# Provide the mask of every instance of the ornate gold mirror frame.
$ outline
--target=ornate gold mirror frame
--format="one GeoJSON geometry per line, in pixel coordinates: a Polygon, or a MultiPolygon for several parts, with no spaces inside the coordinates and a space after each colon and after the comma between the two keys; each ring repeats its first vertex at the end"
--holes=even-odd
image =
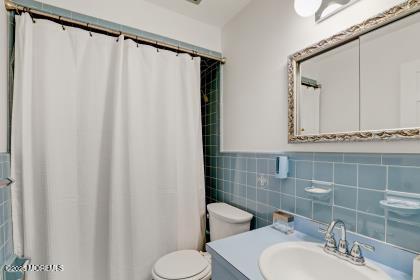
{"type": "Polygon", "coordinates": [[[420,0],[408,0],[384,12],[366,20],[343,31],[289,56],[288,61],[288,143],[295,143],[345,141],[391,140],[396,139],[407,139],[420,138],[420,128],[401,129],[379,130],[338,133],[329,133],[314,135],[298,135],[296,129],[297,111],[295,110],[297,103],[297,83],[299,72],[298,63],[355,39],[366,33],[402,18],[420,11],[420,0]]]}

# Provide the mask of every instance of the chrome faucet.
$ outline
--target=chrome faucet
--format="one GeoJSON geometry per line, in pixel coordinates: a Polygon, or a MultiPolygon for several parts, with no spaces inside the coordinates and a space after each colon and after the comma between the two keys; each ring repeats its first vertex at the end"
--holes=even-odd
{"type": "Polygon", "coordinates": [[[349,254],[348,249],[348,243],[346,237],[346,228],[345,223],[341,220],[333,220],[329,225],[327,229],[321,229],[320,227],[320,232],[325,233],[324,238],[326,242],[324,246],[324,250],[325,252],[346,260],[354,264],[359,265],[364,265],[365,261],[360,246],[370,251],[374,251],[375,249],[373,246],[355,241],[349,254]],[[341,238],[338,244],[338,249],[334,235],[334,228],[339,225],[340,226],[341,232],[341,238]]]}
{"type": "Polygon", "coordinates": [[[333,231],[334,229],[337,225],[341,225],[341,238],[339,241],[338,248],[338,252],[341,254],[348,254],[348,243],[346,237],[346,229],[345,224],[343,221],[339,220],[333,220],[330,224],[327,230],[326,229],[325,240],[326,240],[325,249],[329,251],[337,251],[336,241],[335,240],[333,231]]]}

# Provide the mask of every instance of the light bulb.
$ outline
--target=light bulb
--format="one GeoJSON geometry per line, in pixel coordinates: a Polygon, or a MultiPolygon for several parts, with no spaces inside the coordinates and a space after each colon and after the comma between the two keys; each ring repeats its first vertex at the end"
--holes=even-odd
{"type": "Polygon", "coordinates": [[[314,15],[320,7],[322,3],[322,0],[294,0],[294,7],[297,14],[303,17],[308,17],[314,15]]]}

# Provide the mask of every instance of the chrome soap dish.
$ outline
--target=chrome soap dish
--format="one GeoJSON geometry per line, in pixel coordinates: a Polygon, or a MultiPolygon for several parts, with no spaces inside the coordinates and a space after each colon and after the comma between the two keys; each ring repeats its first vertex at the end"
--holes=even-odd
{"type": "Polygon", "coordinates": [[[386,193],[386,199],[379,202],[382,208],[388,211],[392,212],[401,216],[410,216],[420,214],[420,195],[403,193],[390,191],[386,193]]]}

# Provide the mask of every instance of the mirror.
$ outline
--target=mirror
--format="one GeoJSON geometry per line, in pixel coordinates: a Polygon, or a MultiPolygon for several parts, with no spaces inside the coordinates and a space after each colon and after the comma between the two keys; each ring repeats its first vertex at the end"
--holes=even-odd
{"type": "Polygon", "coordinates": [[[330,38],[294,54],[289,59],[289,143],[308,142],[393,139],[420,138],[420,11],[420,1],[414,1],[412,5],[402,4],[330,38]]]}
{"type": "Polygon", "coordinates": [[[360,130],[377,130],[420,127],[420,12],[360,37],[360,125],[360,130]]]}

